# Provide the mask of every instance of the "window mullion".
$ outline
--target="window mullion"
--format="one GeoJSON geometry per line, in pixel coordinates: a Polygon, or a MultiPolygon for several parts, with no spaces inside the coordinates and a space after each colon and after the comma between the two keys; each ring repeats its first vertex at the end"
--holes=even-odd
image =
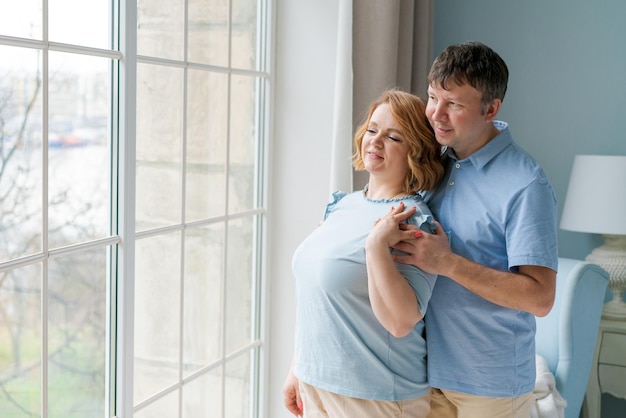
{"type": "Polygon", "coordinates": [[[119,49],[125,59],[119,63],[119,90],[117,119],[119,152],[118,157],[118,207],[119,219],[118,230],[122,241],[118,251],[117,282],[117,319],[116,372],[116,388],[115,413],[118,418],[129,418],[133,416],[134,319],[134,293],[135,281],[134,277],[135,261],[135,184],[136,162],[136,88],[137,66],[137,0],[119,0],[119,49]]]}

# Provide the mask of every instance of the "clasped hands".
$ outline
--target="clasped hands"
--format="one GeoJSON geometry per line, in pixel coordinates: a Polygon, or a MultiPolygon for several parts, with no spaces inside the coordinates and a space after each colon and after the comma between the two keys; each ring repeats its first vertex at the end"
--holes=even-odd
{"type": "Polygon", "coordinates": [[[451,254],[450,246],[447,237],[440,224],[436,221],[436,229],[434,234],[424,233],[416,226],[404,222],[415,213],[416,207],[406,208],[402,201],[397,207],[392,207],[388,214],[375,222],[367,240],[376,240],[404,253],[404,255],[394,255],[393,260],[400,263],[413,265],[428,273],[439,275],[446,256],[451,254]]]}

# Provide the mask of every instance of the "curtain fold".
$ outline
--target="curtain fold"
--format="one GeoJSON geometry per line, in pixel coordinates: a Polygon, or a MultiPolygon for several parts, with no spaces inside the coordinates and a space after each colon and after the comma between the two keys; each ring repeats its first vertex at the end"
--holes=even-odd
{"type": "Polygon", "coordinates": [[[427,75],[432,58],[432,33],[434,0],[369,0],[365,1],[339,0],[337,41],[333,131],[331,158],[330,192],[341,190],[349,192],[363,188],[368,177],[365,171],[353,171],[351,161],[353,131],[363,121],[369,104],[385,89],[396,87],[425,98],[427,91],[427,75]]]}
{"type": "Polygon", "coordinates": [[[330,193],[339,190],[348,192],[352,191],[352,170],[351,161],[353,129],[352,117],[353,93],[352,44],[352,22],[353,4],[352,0],[339,0],[337,48],[336,53],[336,63],[333,131],[331,157],[330,184],[330,193]]]}

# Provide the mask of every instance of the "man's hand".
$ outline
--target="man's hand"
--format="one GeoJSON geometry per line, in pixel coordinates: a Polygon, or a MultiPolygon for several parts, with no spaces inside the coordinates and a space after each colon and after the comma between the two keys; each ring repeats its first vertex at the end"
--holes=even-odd
{"type": "Polygon", "coordinates": [[[303,406],[299,390],[299,382],[297,378],[293,373],[293,368],[290,369],[284,384],[283,389],[284,404],[289,411],[294,415],[300,417],[303,415],[303,406]]]}
{"type": "MultiPolygon", "coordinates": [[[[428,273],[445,275],[445,269],[450,266],[450,261],[453,256],[448,239],[439,222],[435,221],[436,225],[435,234],[419,233],[419,228],[413,225],[407,224],[399,225],[405,231],[413,232],[413,239],[405,239],[393,245],[394,249],[401,251],[407,255],[397,255],[393,257],[394,261],[405,264],[413,265],[428,273]]],[[[408,236],[412,235],[409,232],[408,236]]]]}
{"type": "Polygon", "coordinates": [[[403,240],[415,238],[415,234],[419,229],[414,232],[403,230],[403,222],[416,213],[416,207],[406,208],[402,201],[397,208],[393,206],[389,213],[383,218],[379,219],[375,222],[366,242],[366,247],[375,243],[381,244],[388,248],[393,246],[403,240]]]}

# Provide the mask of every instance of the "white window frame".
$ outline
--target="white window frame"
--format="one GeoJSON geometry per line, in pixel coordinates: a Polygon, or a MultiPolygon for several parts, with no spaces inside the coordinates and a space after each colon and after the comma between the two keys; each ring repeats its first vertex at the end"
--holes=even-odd
{"type": "MultiPolygon", "coordinates": [[[[131,417],[137,406],[133,399],[134,324],[132,320],[134,316],[134,245],[137,235],[134,222],[135,208],[134,202],[135,182],[121,179],[135,179],[135,144],[133,140],[136,129],[136,119],[127,115],[135,115],[136,103],[135,89],[136,83],[137,63],[157,63],[180,66],[176,63],[137,55],[136,37],[137,5],[136,0],[119,0],[124,8],[120,16],[120,38],[119,49],[125,59],[119,62],[119,142],[120,146],[119,185],[119,212],[125,214],[118,224],[121,241],[117,260],[119,285],[116,290],[118,303],[117,314],[125,320],[118,321],[116,352],[116,374],[118,378],[115,407],[119,418],[131,417]]],[[[252,307],[253,311],[254,333],[259,337],[252,345],[257,347],[256,379],[251,382],[251,418],[263,417],[266,409],[267,349],[266,302],[267,298],[266,267],[267,220],[266,211],[268,198],[267,194],[268,186],[267,161],[269,143],[271,86],[270,82],[272,6],[272,0],[262,0],[258,12],[259,36],[257,40],[259,54],[257,58],[259,71],[228,69],[229,73],[258,76],[262,81],[258,88],[263,103],[259,103],[260,112],[256,114],[259,137],[257,153],[257,166],[261,169],[256,174],[255,204],[259,208],[254,211],[262,215],[255,227],[259,238],[254,247],[256,286],[252,307]],[[260,26],[264,20],[269,27],[260,26]]],[[[201,68],[206,66],[184,64],[189,68],[201,68]]]]}
{"type": "MultiPolygon", "coordinates": [[[[109,237],[50,251],[44,238],[42,253],[0,263],[0,269],[7,270],[41,262],[62,255],[87,249],[111,247],[108,291],[110,327],[107,331],[107,339],[109,343],[107,383],[107,417],[132,418],[136,406],[133,399],[134,337],[135,242],[137,238],[135,223],[135,199],[136,151],[135,146],[137,65],[143,58],[137,56],[137,0],[113,0],[112,16],[120,16],[113,26],[115,48],[109,50],[54,43],[47,40],[47,26],[43,28],[44,40],[34,40],[0,35],[0,44],[46,51],[69,52],[112,59],[113,64],[113,96],[112,105],[113,125],[112,174],[115,179],[112,194],[112,213],[114,229],[109,237]]],[[[255,75],[262,80],[258,90],[262,103],[259,103],[256,125],[258,129],[256,182],[255,193],[256,212],[261,220],[255,226],[259,238],[254,244],[254,263],[256,282],[253,304],[253,327],[257,336],[257,379],[251,383],[252,418],[263,417],[267,407],[267,392],[265,388],[267,380],[267,298],[266,267],[268,180],[268,157],[271,103],[271,52],[272,0],[261,0],[258,15],[260,31],[257,41],[260,46],[258,59],[260,71],[228,70],[234,74],[255,75]],[[267,22],[268,27],[261,27],[261,22],[267,22]]],[[[44,271],[42,287],[42,337],[44,341],[42,356],[42,418],[48,417],[46,346],[47,333],[46,276],[44,271]]],[[[47,53],[44,53],[42,78],[47,81],[48,73],[47,53]]],[[[43,89],[43,112],[48,114],[48,89],[43,89]]],[[[47,21],[47,0],[43,0],[44,22],[47,21]]],[[[43,229],[47,228],[47,210],[44,209],[43,229]]],[[[44,168],[47,168],[47,150],[43,150],[44,168]]],[[[44,188],[42,199],[47,206],[47,189],[44,188]]],[[[44,135],[48,132],[48,121],[44,118],[44,135]]]]}

